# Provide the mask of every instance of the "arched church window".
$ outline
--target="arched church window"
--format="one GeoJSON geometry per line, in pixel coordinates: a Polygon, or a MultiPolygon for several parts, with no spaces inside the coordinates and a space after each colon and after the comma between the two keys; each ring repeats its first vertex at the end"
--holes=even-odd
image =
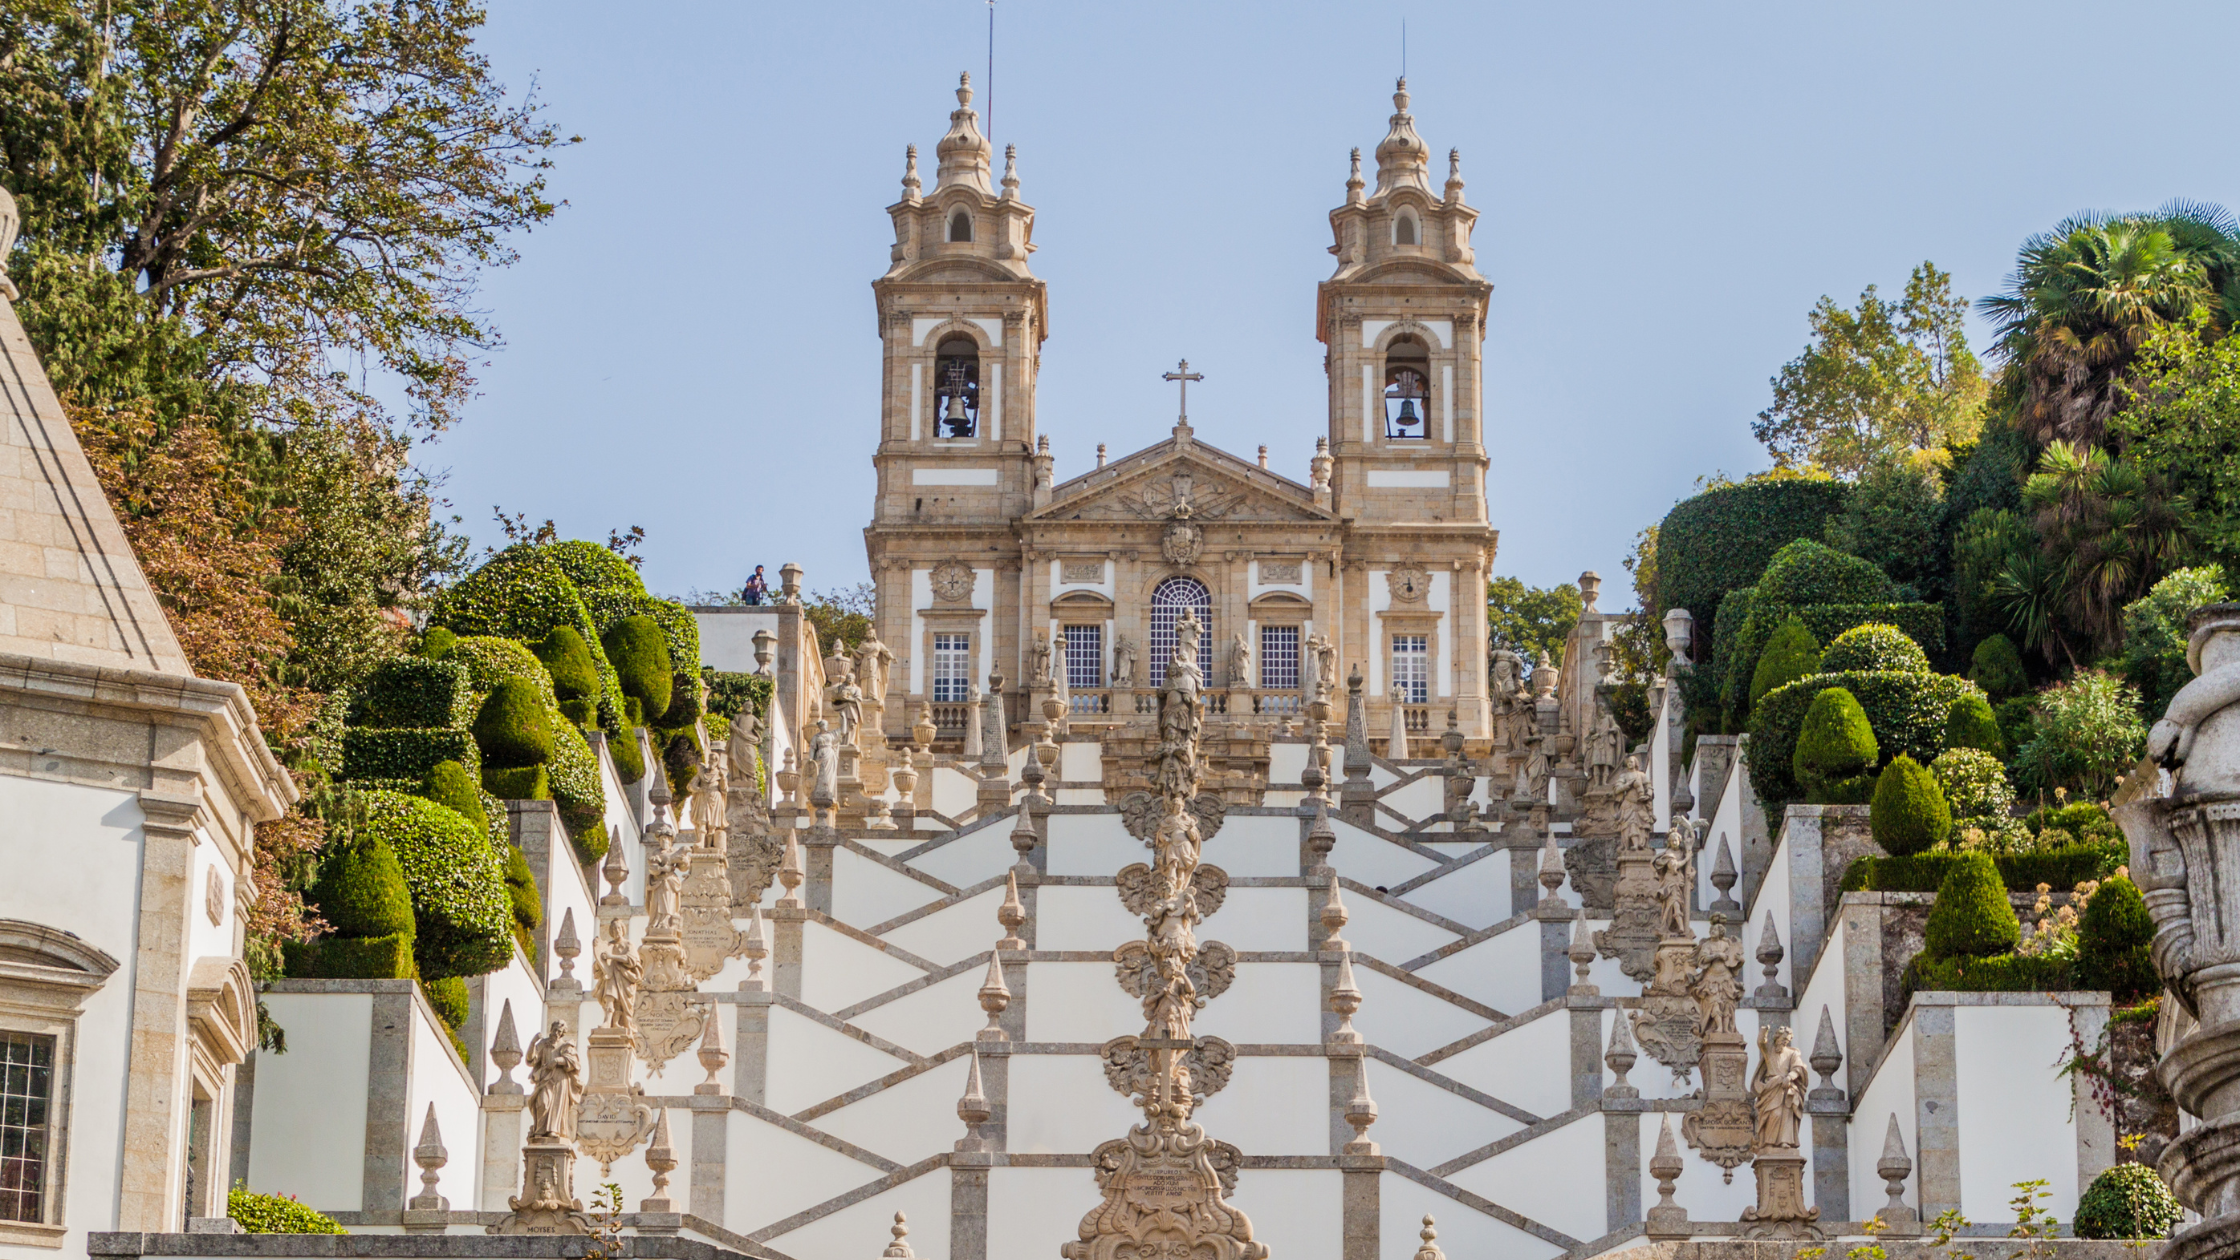
{"type": "Polygon", "coordinates": [[[1428,352],[1424,345],[1412,338],[1403,337],[1395,341],[1387,351],[1385,379],[1386,438],[1391,439],[1422,439],[1427,437],[1430,411],[1428,352]]]}
{"type": "Polygon", "coordinates": [[[950,218],[947,239],[951,242],[969,242],[973,240],[973,227],[971,218],[965,210],[959,209],[950,218]]]}
{"type": "Polygon", "coordinates": [[[1396,220],[1394,240],[1396,245],[1411,246],[1420,244],[1417,220],[1412,213],[1402,212],[1396,220]]]}
{"type": "Polygon", "coordinates": [[[979,370],[978,347],[970,338],[960,336],[944,340],[937,348],[934,374],[936,418],[935,435],[940,438],[967,439],[976,437],[979,417],[979,370]]]}
{"type": "Polygon", "coordinates": [[[1196,579],[1177,575],[1161,582],[1152,594],[1149,641],[1149,677],[1153,687],[1162,686],[1177,644],[1176,624],[1185,610],[1189,611],[1200,628],[1197,659],[1201,682],[1211,680],[1212,645],[1214,637],[1210,614],[1211,604],[1209,589],[1196,579]]]}

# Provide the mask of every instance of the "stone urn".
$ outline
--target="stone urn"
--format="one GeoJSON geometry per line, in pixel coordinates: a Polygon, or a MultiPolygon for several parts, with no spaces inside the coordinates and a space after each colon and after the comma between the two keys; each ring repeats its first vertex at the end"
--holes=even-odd
{"type": "Polygon", "coordinates": [[[938,731],[933,715],[930,703],[921,703],[916,720],[911,732],[916,748],[921,754],[929,751],[938,731]]]}

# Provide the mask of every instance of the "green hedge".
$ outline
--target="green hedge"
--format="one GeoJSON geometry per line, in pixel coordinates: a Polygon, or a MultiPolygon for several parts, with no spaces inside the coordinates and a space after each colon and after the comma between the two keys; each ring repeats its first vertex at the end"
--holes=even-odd
{"type": "Polygon", "coordinates": [[[605,631],[601,644],[618,673],[623,694],[640,702],[644,721],[658,722],[670,705],[674,674],[670,661],[667,639],[658,621],[651,617],[634,615],[621,620],[605,631]]]}
{"type": "MultiPolygon", "coordinates": [[[[2058,889],[2068,889],[2083,881],[2106,878],[2127,861],[2127,849],[2092,843],[1991,858],[2004,886],[2012,892],[2031,892],[2042,882],[2058,889]]],[[[1904,857],[1874,856],[1854,860],[1841,883],[1841,891],[1936,892],[1964,854],[1944,851],[1904,857]]]]}
{"type": "Polygon", "coordinates": [[[373,938],[325,937],[306,942],[284,941],[282,946],[285,975],[294,978],[370,979],[403,979],[415,976],[414,935],[405,933],[373,938]]]}
{"type": "Polygon", "coordinates": [[[1820,646],[1799,618],[1791,617],[1775,630],[1766,645],[1751,676],[1749,696],[1753,704],[1767,692],[1812,674],[1822,672],[1820,646]]]}
{"type": "Polygon", "coordinates": [[[480,753],[470,732],[449,728],[407,728],[385,729],[354,726],[343,731],[342,774],[343,780],[400,779],[420,783],[441,762],[453,761],[478,774],[480,766],[480,753]]]}
{"type": "Polygon", "coordinates": [[[379,790],[359,793],[367,811],[363,832],[384,841],[394,850],[412,898],[416,927],[415,956],[422,979],[483,974],[503,967],[511,958],[510,910],[501,860],[485,835],[454,811],[414,795],[379,790]]]}
{"type": "Polygon", "coordinates": [[[2184,1218],[2184,1210],[2155,1170],[2135,1161],[2113,1164],[2098,1175],[2078,1201],[2073,1226],[2075,1237],[2086,1239],[2162,1239],[2184,1218]]]}
{"type": "Polygon", "coordinates": [[[1816,674],[1768,693],[1753,712],[1747,754],[1753,785],[1769,810],[1777,812],[1803,795],[1791,768],[1798,732],[1815,696],[1829,687],[1842,687],[1851,692],[1866,713],[1883,759],[1904,753],[1923,763],[1932,762],[1943,748],[1945,718],[1954,700],[1977,692],[1972,682],[1940,674],[1876,673],[1816,674]]]}
{"type": "Polygon", "coordinates": [[[1846,689],[1831,686],[1816,694],[1800,727],[1791,767],[1798,785],[1812,802],[1823,804],[1865,804],[1874,786],[1873,771],[1879,759],[1877,742],[1863,709],[1846,689]]]}
{"type": "Polygon", "coordinates": [[[1828,515],[1841,510],[1848,487],[1832,480],[1784,478],[1720,486],[1677,504],[1660,523],[1658,534],[1659,615],[1673,607],[1688,608],[1697,619],[1698,633],[1718,651],[1720,626],[1727,621],[1729,593],[1754,585],[1774,555],[1793,539],[1820,537],[1828,515]]]}
{"type": "Polygon", "coordinates": [[[549,673],[556,696],[563,701],[588,702],[594,704],[600,688],[597,669],[590,649],[581,635],[572,626],[555,626],[550,633],[533,647],[533,652],[549,673]]]}
{"type": "Polygon", "coordinates": [[[492,769],[517,769],[537,766],[551,758],[555,745],[553,727],[558,705],[528,679],[516,677],[501,680],[485,698],[475,718],[473,732],[486,772],[492,769]]]}
{"type": "Polygon", "coordinates": [[[2008,751],[1996,717],[1987,698],[1979,695],[1962,697],[1948,708],[1945,737],[1946,748],[1976,750],[2003,761],[2008,751]]]}
{"type": "Polygon", "coordinates": [[[551,799],[550,782],[546,767],[540,764],[524,767],[502,768],[487,768],[483,773],[483,787],[502,801],[551,799]]]}
{"type": "Polygon", "coordinates": [[[634,784],[644,777],[647,772],[636,728],[629,728],[609,741],[609,752],[615,764],[618,777],[624,785],[634,784]]]}
{"type": "Polygon", "coordinates": [[[1791,619],[1799,620],[1818,644],[1829,644],[1848,631],[1867,625],[1893,625],[1914,641],[1932,661],[1944,651],[1943,607],[1933,604],[1873,603],[1838,603],[1795,605],[1770,600],[1753,590],[1748,601],[1749,613],[1729,644],[1720,649],[1722,706],[1730,733],[1745,731],[1756,701],[1751,698],[1755,670],[1777,629],[1791,619]]]}
{"type": "Polygon", "coordinates": [[[398,935],[411,936],[415,930],[414,911],[400,861],[392,846],[375,834],[359,833],[330,848],[305,896],[338,937],[374,938],[398,935]]]}
{"type": "Polygon", "coordinates": [[[2007,889],[1991,857],[1980,853],[1959,853],[1938,890],[1925,927],[1925,954],[1936,959],[1993,957],[2014,950],[2020,939],[2020,923],[2008,898],[2007,889]]]}
{"type": "Polygon", "coordinates": [[[2067,990],[2073,987],[2068,964],[2061,959],[2005,953],[1986,957],[1935,958],[1925,953],[1916,956],[1908,965],[1901,980],[1906,995],[1924,991],[1994,992],[2038,992],[2067,990]]]}
{"type": "Polygon", "coordinates": [[[1930,672],[1929,662],[1922,648],[1901,630],[1885,623],[1872,623],[1847,629],[1831,641],[1821,655],[1821,669],[1815,672],[1837,673],[1846,672],[1930,672]]]}
{"type": "Polygon", "coordinates": [[[1758,602],[1796,606],[1830,604],[1867,604],[1893,602],[1898,587],[1872,562],[1834,549],[1813,538],[1799,538],[1781,547],[1770,560],[1756,583],[1758,602]]]}
{"type": "Polygon", "coordinates": [[[1932,661],[1942,656],[1946,641],[1944,607],[1933,603],[1823,603],[1796,607],[1794,611],[1821,642],[1827,642],[1856,627],[1873,624],[1894,626],[1919,645],[1932,661]]]}
{"type": "Polygon", "coordinates": [[[464,670],[452,661],[400,656],[385,660],[371,671],[358,691],[359,711],[357,724],[375,727],[406,728],[463,727],[474,710],[474,698],[464,670]]]}
{"type": "Polygon", "coordinates": [[[491,813],[484,804],[484,794],[473,778],[460,763],[446,761],[432,768],[419,794],[434,802],[451,808],[487,832],[491,821],[491,813]]]}
{"type": "Polygon", "coordinates": [[[1889,854],[1903,856],[1919,854],[1946,840],[1952,828],[1952,814],[1936,779],[1928,769],[1901,752],[1880,772],[1873,795],[1869,826],[1874,840],[1889,854]]]}
{"type": "Polygon", "coordinates": [[[506,679],[520,679],[536,687],[552,718],[550,758],[544,763],[550,794],[569,830],[579,856],[592,862],[604,856],[607,843],[604,822],[606,802],[597,762],[582,731],[562,713],[544,665],[527,646],[514,640],[485,636],[461,638],[456,654],[479,691],[490,692],[506,679]]]}
{"type": "Polygon", "coordinates": [[[2116,875],[2103,881],[2084,909],[2078,923],[2078,979],[2085,988],[2109,990],[2119,1003],[2137,1002],[2159,991],[2162,985],[2149,952],[2155,929],[2140,892],[2130,879],[2116,875]]]}
{"type": "Polygon", "coordinates": [[[429,626],[421,635],[417,655],[431,661],[440,661],[446,659],[457,642],[457,634],[441,626],[429,626]]]}
{"type": "Polygon", "coordinates": [[[1994,633],[1977,644],[1972,655],[1969,675],[1993,700],[2004,700],[2027,690],[2028,680],[2020,653],[2012,641],[2004,634],[1994,633]]]}
{"type": "Polygon", "coordinates": [[[696,619],[683,604],[649,595],[638,572],[625,559],[601,545],[583,540],[572,540],[546,545],[542,550],[575,585],[601,635],[625,617],[648,616],[661,627],[670,653],[672,671],[700,672],[700,646],[696,619]]]}
{"type": "Polygon", "coordinates": [[[282,1234],[317,1234],[340,1235],[349,1232],[331,1218],[302,1204],[292,1197],[255,1193],[236,1187],[228,1193],[227,1214],[248,1233],[282,1234]]]}
{"type": "Polygon", "coordinates": [[[435,1013],[447,1029],[455,1031],[467,1020],[471,1009],[471,998],[463,979],[455,976],[432,981],[421,980],[419,987],[435,1013]]]}
{"type": "Polygon", "coordinates": [[[611,712],[620,715],[622,695],[618,678],[599,645],[599,631],[575,583],[548,550],[517,543],[447,590],[434,611],[433,620],[463,636],[486,636],[541,643],[555,626],[571,626],[584,640],[599,673],[601,697],[611,712]]]}

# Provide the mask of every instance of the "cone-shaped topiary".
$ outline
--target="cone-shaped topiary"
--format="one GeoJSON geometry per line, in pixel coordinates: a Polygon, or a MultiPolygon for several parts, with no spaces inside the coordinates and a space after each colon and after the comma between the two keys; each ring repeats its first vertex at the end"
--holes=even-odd
{"type": "Polygon", "coordinates": [[[1820,671],[1820,647],[1800,618],[1791,617],[1779,626],[1768,641],[1752,676],[1749,695],[1753,705],[1768,691],[1820,671]]]}
{"type": "Polygon", "coordinates": [[[526,679],[508,678],[494,686],[471,727],[485,768],[511,769],[538,765],[552,757],[554,734],[540,691],[526,679]]]}
{"type": "Polygon", "coordinates": [[[639,700],[642,711],[641,722],[658,722],[670,704],[673,681],[673,673],[667,642],[658,623],[650,616],[636,615],[621,619],[605,632],[601,644],[618,672],[623,695],[639,700]]]}
{"type": "Polygon", "coordinates": [[[2158,1239],[2166,1236],[2183,1218],[2183,1209],[2155,1170],[2137,1162],[2118,1163],[2100,1173],[2078,1201],[2072,1232],[2080,1239],[2158,1239]]]}
{"type": "Polygon", "coordinates": [[[394,849],[380,837],[360,833],[330,851],[306,895],[339,937],[374,938],[401,934],[410,937],[414,931],[413,909],[403,870],[394,849]]]}
{"type": "Polygon", "coordinates": [[[434,802],[454,809],[479,829],[487,830],[490,822],[474,777],[457,761],[444,761],[432,767],[423,783],[421,795],[434,802]]]}
{"type": "Polygon", "coordinates": [[[456,645],[458,637],[453,631],[441,626],[431,626],[423,632],[420,644],[419,655],[426,659],[437,661],[445,659],[456,645]]]}
{"type": "Polygon", "coordinates": [[[1995,633],[1982,640],[1974,650],[1968,676],[1994,700],[2001,700],[2019,694],[2028,687],[2028,680],[2020,654],[2014,643],[2005,635],[1995,633]]]}
{"type": "Polygon", "coordinates": [[[1826,689],[1817,694],[1804,719],[1793,755],[1793,770],[1810,803],[1826,804],[1865,804],[1874,787],[1873,772],[1880,755],[1878,745],[1865,713],[1851,693],[1840,687],[1826,689]]]}
{"type": "Polygon", "coordinates": [[[590,701],[594,704],[599,691],[599,682],[595,662],[588,645],[580,633],[571,626],[561,625],[553,628],[542,641],[532,646],[534,653],[550,672],[556,697],[562,701],[590,701]]]}
{"type": "Polygon", "coordinates": [[[1925,951],[1934,958],[1987,957],[2013,952],[2020,939],[2020,925],[1992,857],[1979,851],[1961,854],[1939,888],[1925,928],[1925,951]]]}
{"type": "Polygon", "coordinates": [[[1895,856],[1909,856],[1929,849],[1949,836],[1953,817],[1937,781],[1929,770],[1901,752],[1880,772],[1873,795],[1870,822],[1873,839],[1887,852],[1895,856]]]}
{"type": "Polygon", "coordinates": [[[375,790],[359,793],[366,806],[366,820],[360,832],[378,837],[392,847],[412,899],[415,961],[422,978],[480,975],[504,966],[511,957],[510,909],[503,878],[503,862],[492,849],[488,835],[451,810],[406,793],[375,790]]]}
{"type": "Polygon", "coordinates": [[[2149,952],[2155,929],[2140,891],[2127,876],[2117,875],[2104,880],[2088,901],[2078,924],[2077,975],[2083,988],[2109,990],[2118,1003],[2138,1001],[2159,990],[2161,983],[2149,952]]]}
{"type": "Polygon", "coordinates": [[[1979,750],[2004,760],[2007,751],[1997,718],[1986,698],[1976,695],[1966,695],[1954,701],[1948,710],[1945,731],[1945,747],[1979,750]]]}
{"type": "Polygon", "coordinates": [[[1848,629],[1830,642],[1822,654],[1819,672],[1883,672],[1924,673],[1930,671],[1929,662],[1921,647],[1897,627],[1884,624],[1867,624],[1848,629]]]}

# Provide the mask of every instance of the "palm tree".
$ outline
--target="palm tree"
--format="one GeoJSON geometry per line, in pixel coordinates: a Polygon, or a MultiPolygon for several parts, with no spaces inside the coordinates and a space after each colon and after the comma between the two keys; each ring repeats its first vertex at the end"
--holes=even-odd
{"type": "Polygon", "coordinates": [[[2148,332],[2206,306],[2218,331],[2240,318],[2240,224],[2222,206],[2174,201],[2152,213],[2120,216],[2095,211],[2075,216],[2025,242],[2005,292],[1982,299],[1977,306],[2000,331],[1995,350],[2014,375],[2008,385],[2018,391],[2017,426],[2036,442],[2098,443],[2108,419],[2122,403],[2121,382],[2148,332]]]}
{"type": "Polygon", "coordinates": [[[2096,649],[2109,650],[2120,642],[2123,606],[2139,598],[2183,557],[2187,548],[2188,504],[2142,467],[2095,449],[2056,440],[2046,448],[2038,470],[2024,484],[2022,498],[2041,543],[2041,564],[2011,564],[1997,586],[2018,629],[2039,644],[2056,643],[2074,660],[2067,637],[2046,622],[2049,611],[2089,638],[2096,649]]]}

